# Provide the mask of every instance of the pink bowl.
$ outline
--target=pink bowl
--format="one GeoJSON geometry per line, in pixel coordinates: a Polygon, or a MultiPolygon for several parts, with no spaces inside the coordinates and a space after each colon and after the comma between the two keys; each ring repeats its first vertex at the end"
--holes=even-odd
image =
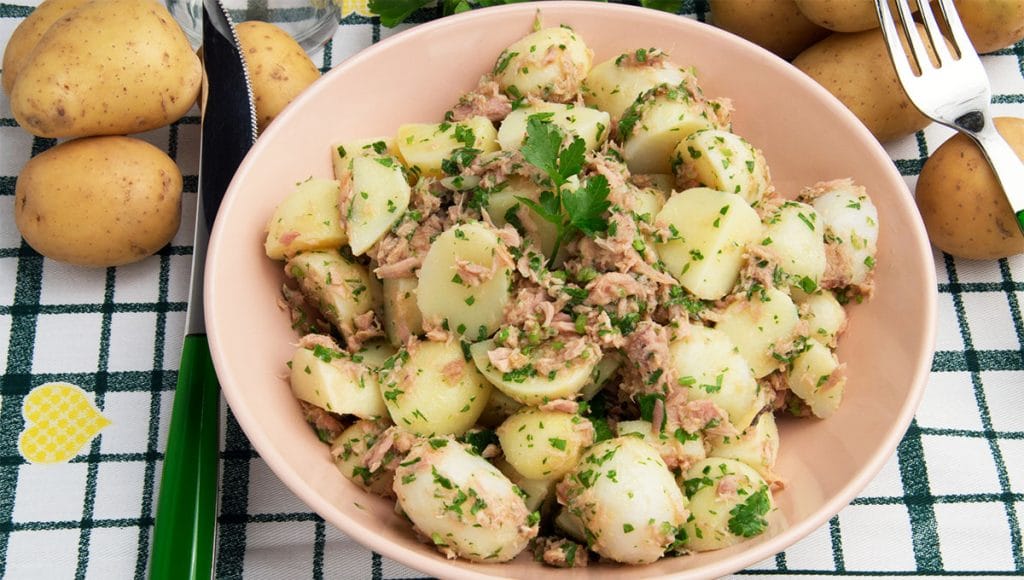
{"type": "Polygon", "coordinates": [[[252,444],[283,482],[324,519],[371,549],[433,576],[470,578],[525,577],[542,573],[557,577],[636,578],[658,575],[676,578],[714,577],[736,571],[780,552],[836,515],[871,480],[894,450],[912,418],[929,371],[933,349],[936,303],[934,266],[926,235],[906,185],[882,147],[843,105],[799,71],[753,44],[699,22],[652,10],[587,2],[546,2],[537,6],[520,4],[476,11],[418,26],[371,47],[337,66],[295,101],[262,135],[236,174],[216,220],[207,263],[205,294],[206,318],[214,361],[227,401],[252,444]],[[332,177],[328,145],[338,140],[393,134],[402,122],[438,122],[445,111],[487,71],[503,48],[530,31],[538,7],[545,22],[574,27],[595,52],[595,63],[639,47],[662,47],[681,66],[695,65],[705,94],[734,100],[734,130],[763,150],[778,189],[790,196],[816,181],[848,176],[866,186],[879,210],[881,228],[874,300],[852,308],[850,327],[840,343],[839,357],[849,365],[846,397],[839,411],[829,420],[782,420],[778,471],[787,479],[786,489],[776,495],[781,522],[773,533],[725,550],[667,559],[640,568],[602,564],[578,571],[542,568],[524,555],[508,564],[488,565],[446,560],[431,547],[417,542],[409,525],[395,514],[392,503],[362,492],[338,473],[325,447],[305,423],[282,375],[296,339],[285,313],[276,308],[282,268],[262,253],[263,228],[277,203],[300,181],[310,176],[332,177]]]}

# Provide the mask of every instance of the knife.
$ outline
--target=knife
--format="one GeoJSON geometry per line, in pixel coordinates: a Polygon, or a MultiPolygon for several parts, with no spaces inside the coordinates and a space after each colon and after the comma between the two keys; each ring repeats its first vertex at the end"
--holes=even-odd
{"type": "Polygon", "coordinates": [[[251,85],[231,18],[218,0],[203,0],[203,61],[204,73],[198,194],[190,287],[184,341],[175,393],[155,519],[150,574],[152,580],[204,579],[213,577],[218,491],[218,465],[220,422],[220,392],[206,336],[202,293],[206,252],[210,230],[224,194],[237,168],[255,140],[257,129],[251,85]]]}

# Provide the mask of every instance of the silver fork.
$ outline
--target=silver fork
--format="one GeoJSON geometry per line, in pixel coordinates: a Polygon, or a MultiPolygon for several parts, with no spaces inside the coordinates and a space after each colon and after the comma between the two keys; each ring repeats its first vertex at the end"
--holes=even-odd
{"type": "Polygon", "coordinates": [[[911,102],[927,117],[967,135],[979,145],[997,177],[1015,215],[1018,226],[1024,233],[1024,165],[1010,146],[995,128],[989,109],[991,89],[984,67],[965,31],[951,0],[937,0],[950,33],[950,40],[955,53],[949,50],[928,0],[914,0],[921,15],[926,34],[922,37],[914,23],[909,0],[875,0],[883,34],[898,77],[911,102]],[[907,40],[911,50],[906,51],[901,41],[897,24],[907,40]],[[938,65],[934,64],[926,46],[933,48],[938,65]],[[899,17],[898,25],[889,2],[896,5],[899,17]]]}

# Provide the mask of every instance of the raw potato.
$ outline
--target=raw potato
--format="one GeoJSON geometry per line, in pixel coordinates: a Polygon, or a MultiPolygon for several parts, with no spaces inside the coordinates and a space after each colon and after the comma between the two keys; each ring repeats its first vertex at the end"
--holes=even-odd
{"type": "Polygon", "coordinates": [[[236,32],[249,73],[257,117],[258,128],[261,133],[279,113],[306,88],[320,77],[320,72],[306,53],[288,33],[271,23],[259,21],[248,21],[236,25],[236,32]]]}
{"type": "Polygon", "coordinates": [[[794,0],[710,0],[709,4],[712,24],[749,40],[785,59],[791,59],[812,44],[828,35],[829,30],[818,25],[808,19],[799,9],[794,0]]]}
{"type": "MultiPolygon", "coordinates": [[[[982,53],[990,52],[1011,46],[1024,38],[1024,0],[954,0],[954,4],[966,30],[977,52],[982,53]]],[[[938,15],[938,10],[932,10],[938,15]]]]}
{"type": "Polygon", "coordinates": [[[16,78],[32,50],[50,27],[58,20],[91,0],[47,0],[38,5],[18,26],[11,35],[4,52],[2,69],[3,81],[3,90],[10,96],[16,78]]]}
{"type": "MultiPolygon", "coordinates": [[[[916,201],[931,241],[939,249],[958,257],[974,259],[995,259],[1024,253],[1024,238],[1015,221],[1015,217],[995,176],[980,150],[968,137],[957,134],[941,145],[924,164],[916,186],[916,201]]],[[[1020,158],[1024,160],[1024,119],[1007,117],[995,119],[996,127],[1013,148],[1020,158]]]]}
{"type": "Polygon", "coordinates": [[[55,138],[137,133],[165,126],[181,118],[192,107],[200,88],[202,73],[200,62],[182,31],[162,3],[149,0],[107,0],[83,5],[52,25],[24,61],[11,88],[11,109],[19,125],[36,136],[55,138]]]}
{"type": "MultiPolygon", "coordinates": [[[[835,96],[861,120],[878,140],[884,142],[907,136],[928,126],[931,121],[919,113],[906,96],[897,78],[880,29],[850,34],[834,34],[810,47],[794,59],[793,64],[815,80],[835,96]]],[[[923,25],[917,24],[919,32],[924,36],[923,25]]]]}
{"type": "Polygon", "coordinates": [[[873,0],[795,0],[797,7],[805,18],[818,25],[837,32],[858,32],[873,29],[879,27],[879,21],[873,0]]]}
{"type": "Polygon", "coordinates": [[[73,264],[103,267],[122,265],[140,260],[156,252],[172,239],[179,227],[182,177],[176,164],[162,151],[149,143],[129,137],[103,136],[74,140],[56,146],[30,159],[17,179],[14,211],[16,224],[29,245],[44,256],[73,264]]]}
{"type": "Polygon", "coordinates": [[[303,251],[327,249],[336,249],[347,242],[348,238],[339,209],[339,192],[340,186],[338,181],[318,178],[311,178],[299,184],[295,190],[279,204],[267,225],[267,237],[265,243],[265,252],[270,259],[283,260],[303,251]]]}

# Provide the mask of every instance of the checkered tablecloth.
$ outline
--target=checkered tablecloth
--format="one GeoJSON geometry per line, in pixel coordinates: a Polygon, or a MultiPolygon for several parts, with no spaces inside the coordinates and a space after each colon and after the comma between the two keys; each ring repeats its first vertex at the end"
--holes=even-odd
{"type": "MultiPolygon", "coordinates": [[[[43,259],[22,241],[12,219],[16,178],[27,160],[57,143],[28,135],[14,123],[6,97],[0,97],[0,373],[0,576],[15,578],[145,578],[152,539],[153,514],[184,326],[197,179],[198,119],[195,112],[173,125],[141,136],[171,154],[186,175],[181,232],[159,254],[136,264],[112,269],[85,269],[43,259]],[[110,422],[75,458],[55,464],[30,463],[19,453],[18,438],[29,426],[23,414],[32,389],[51,382],[70,382],[110,422]]],[[[1024,326],[1020,305],[1024,298],[1024,258],[974,263],[935,253],[939,298],[937,350],[923,403],[898,450],[877,477],[852,504],[796,546],[741,573],[746,576],[1018,576],[1024,574],[1024,326]]],[[[253,450],[236,422],[225,412],[217,574],[221,578],[417,578],[423,575],[371,552],[320,519],[286,489],[253,450]]],[[[995,114],[1024,117],[1024,42],[983,58],[993,83],[995,114]]],[[[324,70],[394,32],[361,14],[365,1],[346,1],[343,22],[332,42],[315,59],[324,70]]],[[[952,133],[935,126],[886,148],[912,189],[925,157],[952,133]]],[[[0,47],[38,1],[0,2],[0,47]]],[[[684,2],[681,14],[705,20],[707,3],[697,0],[684,2]]],[[[408,27],[438,16],[430,10],[415,14],[408,27]]]]}

